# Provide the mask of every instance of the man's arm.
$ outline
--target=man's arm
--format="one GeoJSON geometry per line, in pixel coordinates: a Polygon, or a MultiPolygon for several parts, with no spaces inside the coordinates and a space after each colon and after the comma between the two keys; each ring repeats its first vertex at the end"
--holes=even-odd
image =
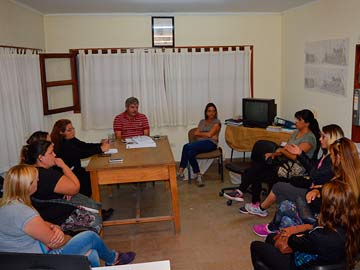
{"type": "Polygon", "coordinates": [[[144,131],[144,135],[149,136],[150,136],[150,129],[145,129],[144,131]]]}
{"type": "Polygon", "coordinates": [[[121,139],[121,131],[115,131],[115,135],[116,139],[121,139]]]}

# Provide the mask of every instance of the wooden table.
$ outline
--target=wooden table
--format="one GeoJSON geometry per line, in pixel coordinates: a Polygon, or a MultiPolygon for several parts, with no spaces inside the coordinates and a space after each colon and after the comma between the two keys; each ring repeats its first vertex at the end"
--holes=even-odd
{"type": "Polygon", "coordinates": [[[233,126],[227,125],[225,132],[225,138],[226,142],[232,150],[231,157],[232,159],[233,150],[241,152],[251,152],[254,145],[256,141],[261,140],[267,140],[275,142],[280,145],[282,141],[283,142],[287,142],[290,137],[292,133],[286,132],[279,132],[269,131],[263,128],[250,128],[242,126],[233,126]]]}
{"type": "Polygon", "coordinates": [[[101,202],[100,192],[99,189],[100,185],[140,182],[157,181],[169,181],[170,188],[173,214],[170,216],[163,216],[142,218],[138,215],[136,218],[128,219],[104,221],[103,225],[108,226],[130,224],[173,220],[176,234],[180,232],[180,220],[178,200],[177,182],[176,177],[176,166],[167,136],[163,136],[158,140],[156,140],[157,147],[151,148],[126,149],[125,144],[118,140],[110,147],[118,149],[118,153],[111,156],[120,156],[125,160],[121,163],[109,163],[109,157],[105,157],[93,156],[90,161],[86,169],[90,172],[92,191],[92,196],[94,200],[101,202]]]}

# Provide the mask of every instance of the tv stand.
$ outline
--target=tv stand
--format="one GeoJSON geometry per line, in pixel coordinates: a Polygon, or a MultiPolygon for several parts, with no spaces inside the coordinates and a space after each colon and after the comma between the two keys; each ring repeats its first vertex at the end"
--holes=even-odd
{"type": "Polygon", "coordinates": [[[269,131],[263,128],[255,128],[257,127],[252,128],[241,126],[233,126],[227,125],[225,132],[225,140],[229,147],[232,149],[231,154],[231,160],[232,158],[234,150],[240,152],[251,152],[254,145],[256,141],[261,140],[267,140],[275,142],[279,145],[283,142],[288,140],[292,134],[288,132],[269,131]]]}

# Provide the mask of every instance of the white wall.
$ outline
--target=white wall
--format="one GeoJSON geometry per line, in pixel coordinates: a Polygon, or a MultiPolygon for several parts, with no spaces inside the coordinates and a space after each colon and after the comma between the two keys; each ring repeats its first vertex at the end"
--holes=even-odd
{"type": "MultiPolygon", "coordinates": [[[[175,15],[175,46],[225,45],[254,45],[254,89],[255,97],[275,98],[281,112],[281,14],[243,14],[239,15],[175,15]]],[[[59,16],[45,16],[45,29],[46,51],[51,52],[66,52],[72,48],[125,47],[151,47],[151,17],[144,15],[79,15],[59,16]]],[[[180,127],[157,130],[152,130],[151,134],[167,134],[170,139],[175,159],[179,161],[182,146],[187,140],[187,133],[188,127],[180,127]]],[[[55,120],[63,117],[70,118],[77,128],[77,137],[88,141],[100,139],[112,130],[88,132],[81,132],[81,116],[70,113],[49,116],[49,130],[55,120]]],[[[224,127],[221,134],[221,140],[220,144],[226,148],[226,156],[229,157],[229,151],[224,140],[224,127]]],[[[124,106],[119,100],[119,113],[123,110],[124,106]]],[[[222,108],[218,108],[220,118],[222,108]]]]}
{"type": "Polygon", "coordinates": [[[14,46],[21,47],[27,47],[43,49],[45,48],[44,37],[44,21],[42,15],[27,8],[25,8],[7,0],[0,0],[0,45],[14,46]]]}
{"type": "Polygon", "coordinates": [[[321,126],[332,123],[337,123],[343,128],[347,136],[351,137],[352,107],[352,100],[354,73],[354,64],[355,46],[360,40],[360,24],[357,18],[360,10],[360,1],[356,0],[321,0],[311,4],[286,12],[283,17],[283,78],[282,105],[284,116],[292,119],[295,111],[304,108],[309,108],[317,112],[319,122],[321,126]],[[306,42],[333,39],[342,39],[347,37],[350,41],[349,46],[348,82],[345,97],[317,92],[311,92],[304,89],[304,47],[306,42]]]}

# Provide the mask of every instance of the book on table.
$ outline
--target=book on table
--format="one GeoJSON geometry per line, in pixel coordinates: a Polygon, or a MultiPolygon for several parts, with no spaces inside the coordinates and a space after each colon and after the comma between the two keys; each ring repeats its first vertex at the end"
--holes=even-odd
{"type": "Polygon", "coordinates": [[[126,145],[126,149],[141,148],[152,147],[156,147],[156,143],[155,142],[151,137],[147,136],[134,136],[136,137],[126,138],[125,141],[126,145]]]}

